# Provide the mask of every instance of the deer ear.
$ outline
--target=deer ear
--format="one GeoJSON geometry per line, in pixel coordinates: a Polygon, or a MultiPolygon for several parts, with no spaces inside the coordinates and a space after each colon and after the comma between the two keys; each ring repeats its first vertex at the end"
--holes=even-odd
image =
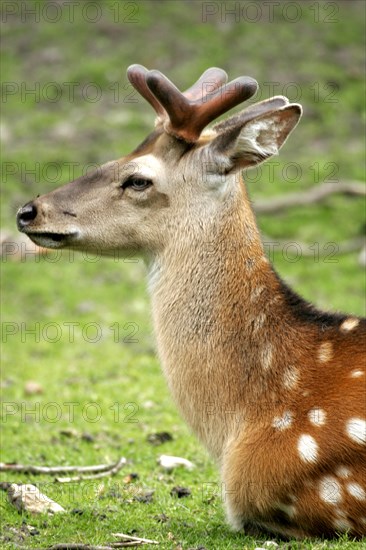
{"type": "Polygon", "coordinates": [[[256,165],[277,154],[291,132],[297,124],[302,114],[302,107],[297,104],[286,104],[279,108],[256,116],[256,109],[243,111],[243,116],[238,115],[217,126],[218,134],[209,145],[210,151],[220,163],[220,157],[226,166],[230,166],[229,171],[237,170],[256,165]],[[252,110],[254,116],[250,116],[252,110]]]}

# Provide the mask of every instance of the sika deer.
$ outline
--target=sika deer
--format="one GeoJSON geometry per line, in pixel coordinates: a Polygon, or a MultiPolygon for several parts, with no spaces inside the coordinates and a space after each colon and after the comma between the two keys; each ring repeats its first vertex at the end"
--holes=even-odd
{"type": "Polygon", "coordinates": [[[211,68],[183,94],[162,74],[134,64],[127,72],[131,83],[158,113],[156,128],[130,155],[105,165],[91,176],[84,176],[29,203],[18,211],[18,228],[42,247],[100,251],[104,255],[142,253],[147,263],[154,324],[161,363],[172,393],[184,418],[216,460],[221,470],[223,493],[229,521],[236,530],[257,528],[287,536],[331,536],[343,531],[359,537],[366,534],[366,381],[365,348],[366,322],[358,317],[320,312],[289,289],[266,259],[254,216],[243,182],[238,176],[240,170],[263,161],[277,153],[301,117],[301,107],[280,96],[260,102],[209,129],[204,129],[212,120],[256,93],[257,83],[244,76],[226,85],[226,72],[211,68]]]}

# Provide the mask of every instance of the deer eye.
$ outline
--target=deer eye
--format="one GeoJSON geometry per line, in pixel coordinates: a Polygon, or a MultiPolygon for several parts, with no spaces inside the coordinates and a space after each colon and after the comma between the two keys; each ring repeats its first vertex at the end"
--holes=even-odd
{"type": "Polygon", "coordinates": [[[147,179],[135,177],[132,177],[128,179],[123,183],[122,188],[125,189],[128,187],[133,189],[137,191],[142,191],[146,189],[152,185],[152,181],[147,179]]]}

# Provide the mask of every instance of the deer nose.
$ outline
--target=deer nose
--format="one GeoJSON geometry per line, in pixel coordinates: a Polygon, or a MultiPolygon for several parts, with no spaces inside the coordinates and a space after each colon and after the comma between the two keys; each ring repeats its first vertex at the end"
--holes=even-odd
{"type": "Polygon", "coordinates": [[[21,230],[27,226],[29,224],[36,218],[37,214],[37,209],[36,205],[32,202],[27,204],[20,209],[17,214],[17,221],[18,229],[21,230]]]}

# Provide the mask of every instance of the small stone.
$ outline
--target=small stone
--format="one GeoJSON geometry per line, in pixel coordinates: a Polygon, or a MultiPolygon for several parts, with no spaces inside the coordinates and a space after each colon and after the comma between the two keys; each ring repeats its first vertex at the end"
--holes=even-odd
{"type": "Polygon", "coordinates": [[[154,516],[154,519],[159,523],[167,523],[169,521],[169,517],[165,515],[167,514],[161,513],[163,514],[161,514],[154,516]]]}
{"type": "Polygon", "coordinates": [[[29,525],[25,525],[25,527],[29,533],[29,534],[33,536],[41,534],[40,533],[40,532],[36,527],[29,525]]]}
{"type": "Polygon", "coordinates": [[[192,462],[184,458],[166,455],[161,455],[157,460],[158,464],[165,469],[169,471],[181,466],[182,466],[191,471],[195,466],[192,462]]]}
{"type": "Polygon", "coordinates": [[[143,408],[148,409],[149,409],[149,410],[154,408],[155,407],[155,403],[153,401],[149,400],[146,401],[142,404],[143,408]]]}
{"type": "Polygon", "coordinates": [[[159,432],[151,434],[147,435],[147,440],[150,444],[155,445],[157,446],[169,441],[172,441],[173,439],[172,435],[168,432],[159,432]]]}
{"type": "Polygon", "coordinates": [[[87,432],[84,432],[83,434],[82,432],[81,439],[84,441],[91,443],[95,441],[95,437],[91,434],[87,432]]]}
{"type": "Polygon", "coordinates": [[[191,491],[187,488],[179,486],[176,486],[170,491],[170,495],[173,496],[180,498],[186,497],[191,495],[191,491]]]}
{"type": "Polygon", "coordinates": [[[84,514],[84,510],[79,508],[74,508],[76,509],[71,510],[71,514],[75,515],[80,516],[84,514]]]}
{"type": "Polygon", "coordinates": [[[30,380],[25,383],[24,389],[24,393],[27,395],[33,395],[42,394],[44,390],[43,391],[43,387],[39,383],[35,381],[30,380]]]}
{"type": "Polygon", "coordinates": [[[91,301],[84,301],[77,304],[76,308],[79,313],[88,313],[93,312],[96,310],[96,306],[95,302],[91,301]]]}
{"type": "Polygon", "coordinates": [[[72,428],[68,428],[66,429],[60,430],[60,435],[70,438],[74,438],[78,437],[79,434],[78,434],[77,430],[76,430],[72,428]]]}
{"type": "Polygon", "coordinates": [[[145,503],[147,504],[152,502],[153,498],[154,490],[143,490],[143,488],[140,492],[133,497],[133,500],[138,502],[145,503]]]}
{"type": "Polygon", "coordinates": [[[9,500],[20,512],[23,511],[29,512],[33,514],[46,513],[50,514],[62,512],[65,512],[64,508],[57,503],[40,492],[38,488],[31,484],[17,485],[19,484],[12,483],[8,490],[8,494],[9,500]]]}

